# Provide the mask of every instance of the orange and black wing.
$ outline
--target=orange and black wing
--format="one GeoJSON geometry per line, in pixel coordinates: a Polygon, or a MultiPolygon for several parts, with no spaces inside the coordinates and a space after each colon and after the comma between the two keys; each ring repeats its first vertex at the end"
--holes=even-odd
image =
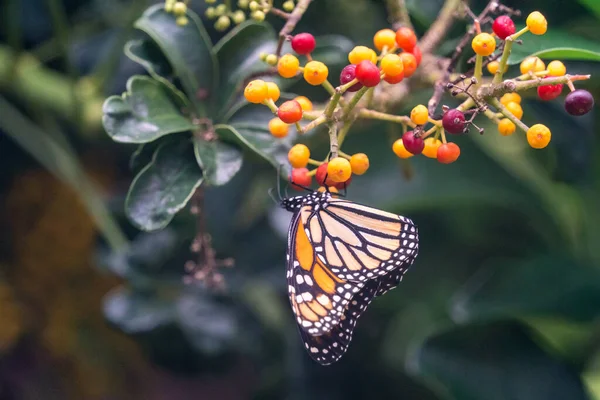
{"type": "Polygon", "coordinates": [[[330,198],[314,208],[305,206],[300,209],[301,221],[307,228],[307,234],[318,258],[337,279],[357,283],[377,278],[393,271],[404,273],[408,268],[418,253],[418,231],[411,219],[342,199],[330,198]]]}
{"type": "Polygon", "coordinates": [[[308,238],[299,212],[293,214],[288,236],[287,267],[287,273],[288,291],[290,302],[300,328],[313,336],[323,335],[336,327],[344,314],[347,306],[355,294],[359,292],[364,286],[364,282],[348,282],[337,277],[316,255],[314,248],[308,238]]]}

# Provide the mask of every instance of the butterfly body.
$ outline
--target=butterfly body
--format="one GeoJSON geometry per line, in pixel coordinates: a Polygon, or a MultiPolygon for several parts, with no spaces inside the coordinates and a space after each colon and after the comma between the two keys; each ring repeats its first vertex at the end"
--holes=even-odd
{"type": "Polygon", "coordinates": [[[297,196],[285,199],[281,203],[282,207],[293,213],[288,233],[287,270],[288,293],[301,335],[308,353],[316,361],[324,365],[337,361],[347,350],[357,320],[374,298],[397,286],[418,254],[418,230],[410,219],[335,197],[328,191],[320,192],[316,191],[303,196],[297,196]]]}

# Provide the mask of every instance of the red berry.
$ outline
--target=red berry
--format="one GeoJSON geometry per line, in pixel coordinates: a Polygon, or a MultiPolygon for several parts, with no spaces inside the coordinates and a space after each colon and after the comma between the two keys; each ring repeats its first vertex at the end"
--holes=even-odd
{"type": "MultiPolygon", "coordinates": [[[[343,85],[355,79],[356,75],[355,73],[356,69],[356,65],[350,64],[343,68],[340,75],[340,83],[343,85]]],[[[356,83],[346,90],[349,92],[355,92],[364,86],[360,83],[356,83]]]]}
{"type": "Polygon", "coordinates": [[[561,95],[563,88],[563,84],[558,84],[554,85],[546,85],[537,87],[537,92],[538,96],[541,100],[548,101],[555,99],[561,95]]]}
{"type": "Polygon", "coordinates": [[[422,53],[421,51],[417,45],[415,45],[415,46],[411,52],[414,56],[417,62],[417,67],[421,62],[422,57],[422,53]]]}
{"type": "Polygon", "coordinates": [[[445,143],[440,146],[437,151],[437,158],[440,163],[448,164],[453,162],[457,160],[460,154],[460,150],[459,146],[454,143],[445,143]]]}
{"type": "Polygon", "coordinates": [[[295,100],[290,100],[283,103],[278,109],[277,113],[279,118],[284,122],[288,124],[292,124],[297,122],[301,120],[303,113],[302,108],[299,102],[295,100]]]}
{"type": "Polygon", "coordinates": [[[309,54],[314,50],[316,46],[316,42],[314,36],[309,33],[299,33],[294,36],[291,41],[291,46],[293,50],[297,53],[301,55],[309,54]]]}
{"type": "Polygon", "coordinates": [[[359,82],[365,86],[369,87],[373,87],[380,83],[380,72],[378,67],[370,61],[366,60],[362,60],[356,67],[355,73],[357,78],[359,82]]]}
{"type": "Polygon", "coordinates": [[[583,115],[587,113],[591,110],[594,105],[594,101],[593,97],[589,91],[582,89],[578,89],[571,92],[566,96],[565,101],[564,107],[568,113],[575,116],[579,116],[583,115]]]}
{"type": "Polygon", "coordinates": [[[312,180],[312,176],[308,175],[308,168],[296,168],[292,170],[289,180],[292,184],[292,187],[297,190],[304,190],[299,186],[293,184],[295,183],[307,187],[311,185],[312,180]]]}
{"type": "Polygon", "coordinates": [[[407,131],[402,137],[402,141],[404,146],[407,151],[415,155],[421,154],[424,148],[424,140],[420,137],[415,137],[413,131],[407,131]]]}
{"type": "Polygon", "coordinates": [[[383,79],[387,82],[391,84],[396,84],[400,82],[404,79],[404,73],[400,73],[399,75],[393,76],[385,75],[383,79]]]}
{"type": "Polygon", "coordinates": [[[460,110],[454,109],[449,109],[444,115],[442,119],[442,125],[446,132],[453,134],[458,134],[463,132],[466,124],[464,114],[460,110]]]}
{"type": "Polygon", "coordinates": [[[496,18],[493,24],[492,28],[494,32],[500,39],[505,40],[509,36],[515,33],[516,31],[515,25],[511,18],[507,15],[503,15],[496,18]]]}
{"type": "Polygon", "coordinates": [[[330,187],[332,186],[339,190],[346,188],[352,182],[352,176],[344,182],[334,182],[331,178],[327,176],[328,163],[327,162],[320,165],[317,170],[315,177],[317,182],[320,186],[325,186],[330,187]]]}

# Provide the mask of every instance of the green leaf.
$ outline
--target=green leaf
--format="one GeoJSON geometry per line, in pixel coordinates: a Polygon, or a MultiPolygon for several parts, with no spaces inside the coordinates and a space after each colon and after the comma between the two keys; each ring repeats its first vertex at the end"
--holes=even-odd
{"type": "Polygon", "coordinates": [[[226,184],[235,176],[242,166],[243,160],[242,152],[236,147],[230,144],[215,140],[208,141],[196,138],[194,141],[194,148],[196,159],[202,170],[205,178],[209,184],[218,186],[226,184]]]}
{"type": "Polygon", "coordinates": [[[597,0],[579,0],[579,4],[580,3],[591,11],[599,18],[600,18],[600,2],[597,0]]]}
{"type": "Polygon", "coordinates": [[[152,77],[156,79],[162,77],[167,78],[173,76],[173,69],[156,43],[144,37],[143,39],[131,40],[126,43],[124,47],[124,53],[128,58],[144,67],[152,77]]]}
{"type": "Polygon", "coordinates": [[[136,291],[123,287],[118,287],[107,294],[103,301],[103,306],[104,314],[108,321],[126,333],[131,334],[136,334],[148,332],[172,322],[175,316],[175,308],[173,303],[164,300],[158,297],[156,293],[152,292],[148,293],[136,291]]]}
{"type": "Polygon", "coordinates": [[[107,133],[115,141],[125,143],[144,143],[153,141],[165,135],[194,129],[192,122],[181,114],[178,108],[168,94],[168,89],[159,82],[151,78],[143,76],[132,76],[127,83],[127,92],[120,96],[112,96],[106,99],[103,106],[103,125],[107,133]]]}
{"type": "Polygon", "coordinates": [[[201,117],[205,117],[209,115],[207,108],[206,101],[215,91],[218,80],[218,69],[217,62],[211,51],[212,45],[200,18],[190,9],[187,13],[188,23],[184,26],[178,26],[175,21],[177,17],[164,11],[164,4],[156,4],[146,10],[142,16],[135,22],[135,27],[143,31],[151,37],[161,49],[164,55],[168,60],[189,99],[195,104],[197,110],[201,117]]]}
{"type": "Polygon", "coordinates": [[[553,357],[540,348],[533,338],[531,333],[521,325],[511,322],[503,322],[484,326],[473,325],[451,329],[428,337],[419,347],[409,361],[409,366],[412,372],[429,382],[448,398],[466,400],[538,400],[559,399],[582,400],[588,399],[581,377],[575,369],[553,357]]]}
{"type": "Polygon", "coordinates": [[[160,146],[154,154],[153,161],[144,168],[134,179],[128,193],[125,206],[127,215],[138,228],[147,231],[157,230],[163,228],[172,220],[173,216],[185,206],[197,188],[202,183],[203,177],[194,156],[191,142],[167,143],[160,146]]]}
{"type": "Polygon", "coordinates": [[[576,321],[590,321],[600,315],[600,271],[564,255],[544,255],[526,261],[514,260],[499,260],[485,267],[476,274],[456,293],[452,306],[452,315],[455,321],[460,322],[501,318],[509,316],[535,316],[558,317],[576,321]]]}
{"type": "Polygon", "coordinates": [[[545,59],[579,60],[600,61],[600,45],[596,42],[559,30],[549,30],[546,34],[537,36],[535,35],[530,35],[524,40],[522,45],[514,44],[508,60],[508,65],[518,64],[524,59],[529,56],[536,56],[545,59]]]}

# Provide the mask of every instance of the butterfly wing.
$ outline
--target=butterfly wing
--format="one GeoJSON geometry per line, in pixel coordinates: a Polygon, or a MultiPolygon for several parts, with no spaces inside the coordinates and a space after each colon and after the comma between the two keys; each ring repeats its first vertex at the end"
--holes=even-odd
{"type": "Polygon", "coordinates": [[[322,261],[317,258],[313,247],[306,234],[299,212],[293,214],[288,235],[287,270],[288,293],[293,312],[301,329],[314,336],[325,334],[337,326],[344,314],[346,307],[354,295],[360,291],[365,284],[361,282],[348,282],[336,277],[322,261]]]}
{"type": "Polygon", "coordinates": [[[349,282],[361,282],[379,277],[394,271],[402,275],[412,263],[418,252],[418,229],[410,219],[343,199],[322,197],[320,203],[313,208],[305,206],[300,209],[300,215],[318,259],[339,279],[349,282]]]}

